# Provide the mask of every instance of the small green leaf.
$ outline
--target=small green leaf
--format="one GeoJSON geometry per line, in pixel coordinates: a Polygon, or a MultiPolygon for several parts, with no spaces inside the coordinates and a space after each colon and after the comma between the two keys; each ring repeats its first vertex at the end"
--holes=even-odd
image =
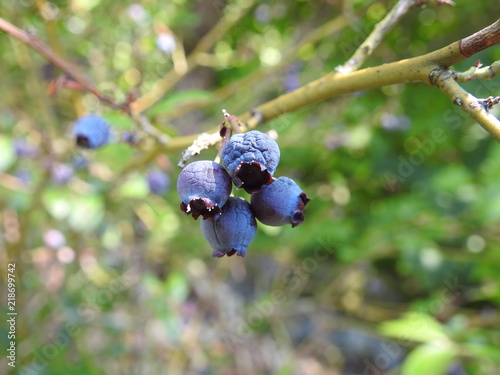
{"type": "Polygon", "coordinates": [[[441,339],[448,339],[441,324],[432,317],[424,313],[417,312],[413,312],[405,315],[400,319],[395,320],[382,323],[379,327],[381,333],[386,336],[419,342],[428,342],[441,339]]]}
{"type": "Polygon", "coordinates": [[[455,357],[455,351],[451,344],[446,342],[440,342],[438,343],[431,343],[419,346],[410,353],[405,360],[402,366],[402,375],[444,375],[448,373],[447,370],[451,362],[455,357]]]}
{"type": "Polygon", "coordinates": [[[95,150],[94,154],[95,156],[95,160],[104,163],[112,163],[114,171],[118,171],[125,167],[133,158],[133,149],[127,145],[123,144],[110,144],[105,147],[95,150]]]}
{"type": "Polygon", "coordinates": [[[467,349],[467,353],[478,358],[482,360],[488,360],[492,361],[497,364],[500,364],[500,348],[492,345],[479,343],[467,343],[462,345],[467,349]]]}
{"type": "Polygon", "coordinates": [[[12,145],[12,140],[6,137],[0,136],[0,172],[7,170],[14,162],[15,160],[15,154],[12,145]]]}
{"type": "Polygon", "coordinates": [[[122,184],[118,191],[118,195],[123,198],[144,198],[148,195],[149,191],[147,183],[145,177],[140,175],[136,175],[135,177],[122,184]]]}
{"type": "Polygon", "coordinates": [[[189,287],[187,282],[186,277],[183,273],[178,271],[173,271],[170,275],[166,282],[166,292],[170,299],[179,302],[183,302],[187,297],[189,291],[189,287]]]}
{"type": "Polygon", "coordinates": [[[117,112],[111,112],[103,115],[103,116],[107,121],[112,128],[116,128],[125,130],[129,130],[132,129],[133,123],[131,117],[122,114],[117,112]]]}

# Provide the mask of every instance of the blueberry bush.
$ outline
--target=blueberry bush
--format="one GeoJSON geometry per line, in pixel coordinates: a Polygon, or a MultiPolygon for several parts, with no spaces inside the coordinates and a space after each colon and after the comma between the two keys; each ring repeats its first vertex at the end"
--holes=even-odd
{"type": "Polygon", "coordinates": [[[487,375],[500,373],[500,224],[499,25],[497,0],[343,0],[83,1],[22,0],[0,2],[0,252],[0,349],[0,374],[226,374],[487,375]],[[8,314],[14,297],[17,316],[12,326],[8,314]]]}

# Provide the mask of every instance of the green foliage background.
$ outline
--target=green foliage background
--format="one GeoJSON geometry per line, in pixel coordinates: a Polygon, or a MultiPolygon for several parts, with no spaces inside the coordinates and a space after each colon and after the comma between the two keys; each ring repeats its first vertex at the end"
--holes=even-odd
{"type": "MultiPolygon", "coordinates": [[[[167,153],[125,177],[121,172],[155,143],[148,137],[137,147],[120,142],[122,132],[136,128],[130,118],[101,104],[92,95],[61,88],[55,97],[47,94],[49,82],[61,74],[34,52],[2,32],[0,36],[1,63],[0,142],[0,255],[4,285],[8,261],[17,263],[17,372],[29,374],[464,374],[494,374],[500,371],[499,289],[500,241],[500,148],[477,123],[466,117],[437,89],[420,84],[396,85],[336,98],[282,116],[259,129],[277,131],[282,158],[276,174],[293,177],[313,199],[307,207],[305,222],[298,228],[261,226],[246,258],[213,259],[196,222],[179,211],[175,183],[180,152],[167,153]],[[87,112],[99,112],[113,125],[114,141],[102,149],[89,152],[76,149],[71,134],[74,119],[87,112]],[[144,178],[151,168],[163,168],[171,176],[172,186],[164,196],[150,195],[144,178]],[[71,164],[80,156],[88,160],[87,166],[79,169],[68,183],[56,184],[47,166],[59,163],[71,164]],[[56,252],[44,245],[44,235],[53,228],[65,234],[66,246],[56,252]],[[17,157],[13,144],[20,138],[40,149],[36,158],[17,157]],[[407,130],[384,128],[389,115],[397,116],[397,124],[411,123],[407,130]],[[20,179],[20,170],[31,174],[31,182],[20,179]]],[[[216,90],[258,71],[265,72],[306,34],[335,17],[347,17],[349,26],[299,49],[293,65],[302,86],[345,62],[392,6],[394,1],[256,1],[247,14],[199,60],[206,66],[195,69],[146,113],[156,127],[172,137],[201,132],[220,124],[222,107],[235,115],[282,94],[290,68],[281,69],[248,86],[241,86],[232,96],[174,119],[176,108],[187,101],[211,101],[216,90]]],[[[113,1],[24,1],[0,4],[0,16],[38,35],[63,57],[78,64],[99,89],[121,101],[134,86],[144,94],[173,67],[171,56],[156,48],[155,25],[166,24],[188,52],[225,12],[226,1],[143,1],[144,19],[137,21],[130,15],[132,3],[113,1]]],[[[456,6],[414,8],[386,38],[364,66],[371,66],[428,53],[485,27],[498,17],[498,0],[456,1],[456,6]]],[[[477,97],[499,95],[500,80],[474,81],[462,85],[477,97]]],[[[454,67],[464,71],[478,59],[487,65],[500,58],[500,49],[495,46],[454,67]]],[[[2,317],[0,341],[3,354],[8,346],[6,320],[2,317]]],[[[198,159],[214,159],[218,150],[205,150],[198,159]]],[[[10,369],[2,354],[0,367],[10,369]]],[[[229,7],[249,2],[229,1],[229,7]]]]}

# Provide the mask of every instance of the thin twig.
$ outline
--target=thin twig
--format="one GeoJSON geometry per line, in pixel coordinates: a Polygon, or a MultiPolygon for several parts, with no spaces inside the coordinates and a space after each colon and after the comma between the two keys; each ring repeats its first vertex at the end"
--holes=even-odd
{"type": "Polygon", "coordinates": [[[455,80],[458,82],[467,82],[474,79],[483,79],[487,80],[491,79],[500,73],[500,61],[496,61],[489,66],[483,67],[482,68],[479,62],[475,63],[477,64],[464,72],[459,72],[455,74],[455,80]]]}
{"type": "Polygon", "coordinates": [[[140,126],[141,130],[155,139],[162,145],[167,145],[170,139],[171,138],[157,129],[151,124],[146,116],[142,115],[138,115],[133,117],[135,118],[140,126]]]}
{"type": "Polygon", "coordinates": [[[435,81],[435,85],[458,106],[473,118],[499,142],[500,142],[500,122],[493,114],[489,113],[489,110],[495,103],[496,98],[490,99],[478,99],[466,91],[455,81],[453,72],[445,69],[433,73],[435,81]]]}
{"type": "MultiPolygon", "coordinates": [[[[380,43],[385,36],[403,17],[413,7],[429,2],[428,0],[400,0],[384,18],[384,19],[377,24],[372,32],[358,48],[352,56],[346,63],[335,68],[335,72],[341,74],[345,74],[356,70],[363,65],[366,60],[372,53],[380,43]]],[[[447,1],[438,1],[437,5],[446,4],[453,4],[453,2],[447,1]]]]}
{"type": "Polygon", "coordinates": [[[111,98],[98,91],[92,83],[81,74],[79,68],[75,65],[67,61],[61,57],[37,37],[25,31],[10,23],[2,18],[0,18],[0,30],[4,31],[27,45],[42,55],[46,59],[67,74],[85,90],[96,96],[99,100],[113,108],[128,112],[128,105],[120,104],[116,102],[111,98]]]}
{"type": "Polygon", "coordinates": [[[133,114],[138,114],[143,112],[149,108],[159,100],[182,78],[199,65],[197,61],[199,54],[210,50],[215,43],[231,28],[238,23],[241,18],[254,4],[255,0],[245,2],[241,2],[237,5],[231,6],[224,16],[220,20],[198,43],[186,59],[186,69],[180,73],[174,69],[170,71],[163,78],[159,80],[151,90],[140,97],[130,105],[133,114]]]}

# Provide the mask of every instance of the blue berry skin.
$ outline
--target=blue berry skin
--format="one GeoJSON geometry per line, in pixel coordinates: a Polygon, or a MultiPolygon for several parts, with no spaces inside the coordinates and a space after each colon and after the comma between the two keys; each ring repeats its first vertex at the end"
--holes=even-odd
{"type": "Polygon", "coordinates": [[[96,115],[87,115],[81,117],[76,121],[74,133],[76,140],[76,144],[81,147],[86,148],[93,149],[104,146],[108,143],[110,136],[110,131],[108,123],[101,117],[96,115]]]}
{"type": "Polygon", "coordinates": [[[255,218],[251,210],[250,205],[245,199],[237,197],[230,197],[222,209],[221,217],[217,220],[211,219],[205,220],[200,222],[201,230],[203,235],[213,250],[212,256],[220,258],[225,255],[231,256],[236,253],[238,256],[245,257],[247,248],[251,243],[256,233],[257,225],[255,218]]]}
{"type": "Polygon", "coordinates": [[[39,152],[39,151],[38,147],[34,145],[27,142],[26,140],[17,138],[13,141],[13,145],[16,155],[19,157],[34,158],[38,156],[39,152]]]}
{"type": "Polygon", "coordinates": [[[33,176],[31,172],[27,169],[21,168],[15,171],[14,174],[17,178],[21,180],[22,184],[28,186],[32,184],[33,180],[33,176]]]}
{"type": "Polygon", "coordinates": [[[52,166],[50,172],[52,181],[57,185],[62,185],[68,183],[74,175],[74,171],[72,167],[70,165],[60,163],[62,164],[56,164],[52,166]]]}
{"type": "Polygon", "coordinates": [[[163,195],[167,191],[170,186],[170,179],[167,174],[160,170],[153,170],[148,173],[147,177],[147,181],[150,193],[158,195],[163,195]]]}
{"type": "Polygon", "coordinates": [[[269,185],[274,181],[273,176],[280,159],[280,151],[277,142],[266,134],[255,130],[244,133],[233,135],[222,150],[222,159],[236,187],[243,187],[245,191],[251,194],[259,191],[263,185],[269,185]]]}
{"type": "Polygon", "coordinates": [[[270,186],[263,186],[260,192],[251,195],[251,206],[256,218],[264,224],[271,226],[280,226],[290,224],[294,227],[300,225],[304,219],[303,209],[310,200],[297,184],[292,179],[285,177],[280,177],[273,182],[270,186]]]}
{"type": "Polygon", "coordinates": [[[180,172],[177,182],[177,189],[181,202],[180,208],[188,215],[191,214],[195,220],[201,215],[205,219],[212,218],[217,221],[221,213],[221,209],[227,201],[231,191],[231,179],[226,170],[220,164],[207,160],[202,161],[197,161],[189,164],[180,172]]]}

